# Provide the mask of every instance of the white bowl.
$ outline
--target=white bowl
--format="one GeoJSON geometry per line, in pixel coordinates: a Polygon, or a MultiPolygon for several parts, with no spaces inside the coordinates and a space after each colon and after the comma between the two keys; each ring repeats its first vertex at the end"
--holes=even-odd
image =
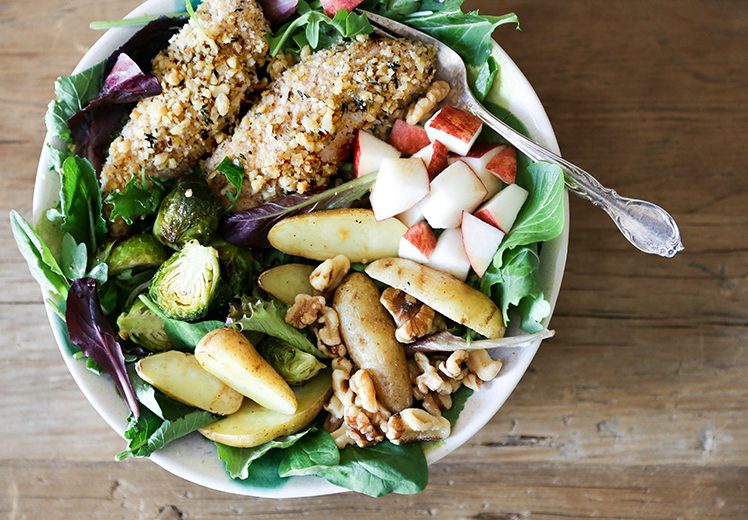
{"type": "MultiPolygon", "coordinates": [[[[195,432],[153,454],[151,459],[166,470],[187,480],[206,487],[235,494],[263,497],[286,498],[324,495],[345,491],[340,488],[315,477],[294,477],[278,488],[262,488],[250,486],[228,477],[212,443],[195,432]]],[[[429,464],[433,464],[466,442],[494,416],[514,389],[525,372],[539,347],[540,342],[519,351],[505,363],[499,376],[470,397],[450,437],[426,450],[429,464]]],[[[558,153],[558,145],[549,120],[535,92],[523,74],[499,45],[495,43],[493,53],[500,66],[500,72],[490,99],[507,108],[523,121],[533,138],[548,149],[558,153]]],[[[122,435],[126,427],[128,410],[108,378],[97,376],[85,368],[83,363],[72,358],[63,323],[47,305],[47,314],[65,363],[79,387],[94,408],[117,433],[122,435]]],[[[569,221],[568,198],[566,194],[565,226],[561,236],[543,246],[541,254],[541,281],[553,309],[559,292],[567,254],[569,221]]],[[[59,182],[57,174],[47,171],[46,145],[52,138],[47,135],[38,168],[33,201],[34,222],[38,221],[47,209],[56,205],[58,200],[59,182]]],[[[92,46],[75,69],[76,73],[104,59],[138,30],[121,28],[108,31],[92,46]]],[[[181,3],[174,0],[148,0],[130,13],[129,17],[172,13],[181,10],[181,3]]]]}

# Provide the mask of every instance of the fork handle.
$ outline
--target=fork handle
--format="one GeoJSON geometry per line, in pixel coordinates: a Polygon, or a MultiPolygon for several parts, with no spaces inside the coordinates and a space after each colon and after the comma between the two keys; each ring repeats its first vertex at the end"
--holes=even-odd
{"type": "Polygon", "coordinates": [[[467,108],[516,148],[534,161],[547,161],[560,166],[565,175],[565,183],[568,190],[605,211],[628,241],[643,252],[667,257],[671,257],[683,249],[677,224],[673,218],[667,211],[651,202],[623,197],[613,190],[604,186],[589,173],[552,152],[535,143],[513,129],[477,102],[469,102],[467,108]]]}

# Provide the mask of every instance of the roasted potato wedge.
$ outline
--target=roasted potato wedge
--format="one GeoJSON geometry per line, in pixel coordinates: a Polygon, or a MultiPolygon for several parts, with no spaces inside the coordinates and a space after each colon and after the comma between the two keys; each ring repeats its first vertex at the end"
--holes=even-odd
{"type": "Polygon", "coordinates": [[[407,231],[407,227],[394,217],[377,222],[371,209],[354,209],[319,211],[287,218],[275,224],[268,234],[269,243],[277,249],[288,254],[321,261],[343,254],[352,262],[368,262],[378,259],[397,255],[400,238],[407,231]]]}
{"type": "Polygon", "coordinates": [[[234,447],[255,447],[279,436],[292,434],[299,431],[310,423],[321,410],[331,391],[331,374],[329,370],[325,370],[302,386],[295,389],[295,393],[298,403],[298,408],[292,416],[276,412],[263,407],[247,399],[239,411],[228,417],[200,429],[200,433],[211,440],[234,447]]]}
{"type": "Polygon", "coordinates": [[[136,372],[142,379],[170,397],[185,404],[221,415],[228,415],[238,411],[244,399],[242,395],[202,368],[194,356],[187,353],[176,351],[168,351],[146,357],[138,361],[135,366],[136,372]]]}
{"type": "Polygon", "coordinates": [[[203,368],[241,394],[251,399],[262,406],[280,413],[290,415],[295,413],[298,403],[295,395],[287,383],[255,349],[251,342],[240,332],[230,328],[221,328],[210,332],[199,342],[195,350],[195,357],[203,368]]]}
{"type": "Polygon", "coordinates": [[[258,285],[265,291],[285,304],[290,304],[294,303],[295,296],[299,294],[314,294],[314,290],[310,284],[309,277],[315,267],[309,265],[294,263],[290,263],[277,266],[267,270],[260,274],[258,281],[258,285]]]}
{"type": "Polygon", "coordinates": [[[339,315],[341,334],[350,355],[357,366],[368,371],[374,382],[378,399],[389,411],[395,413],[410,406],[412,402],[412,393],[405,351],[395,338],[395,323],[379,301],[380,294],[373,282],[362,273],[353,273],[347,276],[335,292],[333,306],[339,315]]]}
{"type": "Polygon", "coordinates": [[[438,312],[449,318],[474,330],[490,339],[503,337],[505,333],[505,325],[500,311],[496,304],[482,293],[450,275],[406,259],[388,258],[372,262],[365,270],[370,277],[387,285],[401,290],[428,305],[438,312]]]}

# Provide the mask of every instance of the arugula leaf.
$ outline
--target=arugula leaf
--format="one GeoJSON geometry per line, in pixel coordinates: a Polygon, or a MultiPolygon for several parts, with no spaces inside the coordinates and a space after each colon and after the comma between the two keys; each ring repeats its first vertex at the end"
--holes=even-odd
{"type": "Polygon", "coordinates": [[[171,420],[163,420],[146,408],[142,410],[139,420],[131,416],[129,424],[124,436],[129,441],[127,449],[116,455],[116,460],[122,460],[131,457],[146,457],[170,443],[195,431],[204,426],[220,419],[220,417],[203,410],[194,409],[181,417],[171,420]]]}
{"type": "Polygon", "coordinates": [[[61,174],[60,201],[60,210],[52,209],[47,212],[48,218],[52,221],[60,221],[62,231],[71,234],[77,243],[84,243],[93,251],[106,236],[107,232],[106,223],[102,216],[102,204],[101,195],[96,174],[92,166],[87,160],[74,156],[69,156],[63,163],[61,174]]]}
{"type": "Polygon", "coordinates": [[[293,434],[279,437],[258,446],[250,448],[238,448],[225,445],[215,442],[219,458],[223,461],[227,472],[231,478],[243,480],[249,478],[249,469],[253,462],[261,457],[273,449],[282,449],[289,448],[310,432],[313,428],[309,428],[300,432],[293,434]]]}
{"type": "Polygon", "coordinates": [[[323,478],[336,485],[375,497],[383,496],[390,493],[407,494],[418,493],[424,489],[428,481],[428,468],[421,446],[417,444],[395,445],[387,441],[365,448],[349,445],[336,455],[337,448],[329,433],[320,431],[309,436],[287,450],[279,468],[280,476],[313,475],[323,478]]]}
{"type": "Polygon", "coordinates": [[[551,240],[556,237],[562,232],[564,224],[564,175],[562,169],[557,165],[546,162],[537,162],[527,168],[527,179],[521,179],[518,172],[517,182],[529,191],[529,195],[508,235],[503,241],[492,261],[496,268],[500,268],[503,263],[503,255],[505,251],[524,245],[551,240]]]}
{"type": "Polygon", "coordinates": [[[11,210],[10,215],[11,228],[18,248],[28,265],[31,274],[44,291],[49,293],[54,298],[52,302],[60,313],[63,310],[68,291],[69,285],[63,272],[47,245],[28,222],[16,211],[11,210]]]}
{"type": "Polygon", "coordinates": [[[170,318],[164,314],[160,307],[145,294],[140,294],[139,298],[151,311],[155,313],[164,320],[164,329],[167,335],[172,342],[175,348],[187,351],[194,351],[198,343],[207,333],[224,326],[223,322],[216,320],[208,320],[190,323],[170,318]]]}
{"type": "Polygon", "coordinates": [[[277,307],[274,301],[269,301],[258,300],[252,303],[244,296],[240,305],[232,305],[227,324],[234,324],[243,332],[259,332],[283,341],[293,347],[319,358],[326,357],[308,338],[304,333],[285,322],[284,318],[285,314],[284,310],[277,307]]]}
{"type": "Polygon", "coordinates": [[[108,218],[110,222],[114,222],[120,216],[127,224],[132,225],[136,219],[141,219],[156,213],[165,194],[164,184],[153,178],[146,179],[144,172],[139,177],[135,176],[128,182],[123,191],[115,190],[106,197],[105,203],[111,205],[112,209],[108,218]]]}
{"type": "Polygon", "coordinates": [[[234,192],[226,192],[226,196],[231,203],[230,209],[236,205],[240,193],[241,193],[245,172],[243,166],[238,161],[225,157],[218,166],[216,170],[223,173],[230,185],[234,188],[234,192]]]}

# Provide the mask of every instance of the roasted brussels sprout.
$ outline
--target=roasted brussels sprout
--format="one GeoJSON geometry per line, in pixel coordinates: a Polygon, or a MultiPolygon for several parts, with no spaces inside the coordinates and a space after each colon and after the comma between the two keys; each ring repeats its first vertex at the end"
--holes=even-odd
{"type": "Polygon", "coordinates": [[[222,209],[221,205],[213,197],[204,179],[192,176],[180,180],[173,189],[161,202],[153,227],[153,234],[163,244],[173,248],[178,249],[191,240],[197,240],[204,245],[211,242],[217,229],[222,209]]]}
{"type": "Polygon", "coordinates": [[[117,319],[117,325],[119,329],[119,335],[122,339],[129,340],[149,350],[156,352],[168,350],[173,347],[172,343],[166,333],[164,327],[164,320],[146,306],[140,299],[136,299],[132,305],[127,311],[122,313],[117,319]]]}
{"type": "Polygon", "coordinates": [[[115,244],[112,248],[105,260],[108,265],[109,275],[117,275],[128,270],[138,271],[156,268],[169,258],[169,250],[165,247],[149,233],[142,233],[125,239],[115,244]]]}
{"type": "Polygon", "coordinates": [[[325,368],[325,365],[312,355],[295,348],[279,339],[268,336],[256,347],[258,351],[267,362],[291,385],[299,385],[315,376],[321,370],[325,368]]]}
{"type": "Polygon", "coordinates": [[[213,248],[200,245],[196,239],[186,243],[182,249],[170,257],[158,270],[151,281],[149,288],[150,297],[164,312],[170,318],[187,321],[199,319],[207,313],[217,291],[220,280],[220,268],[218,260],[218,252],[213,248]]]}
{"type": "Polygon", "coordinates": [[[252,254],[246,249],[238,247],[223,240],[217,240],[210,245],[218,251],[221,274],[221,283],[215,301],[216,305],[227,305],[231,299],[251,291],[252,282],[252,278],[254,270],[254,260],[252,254]]]}

